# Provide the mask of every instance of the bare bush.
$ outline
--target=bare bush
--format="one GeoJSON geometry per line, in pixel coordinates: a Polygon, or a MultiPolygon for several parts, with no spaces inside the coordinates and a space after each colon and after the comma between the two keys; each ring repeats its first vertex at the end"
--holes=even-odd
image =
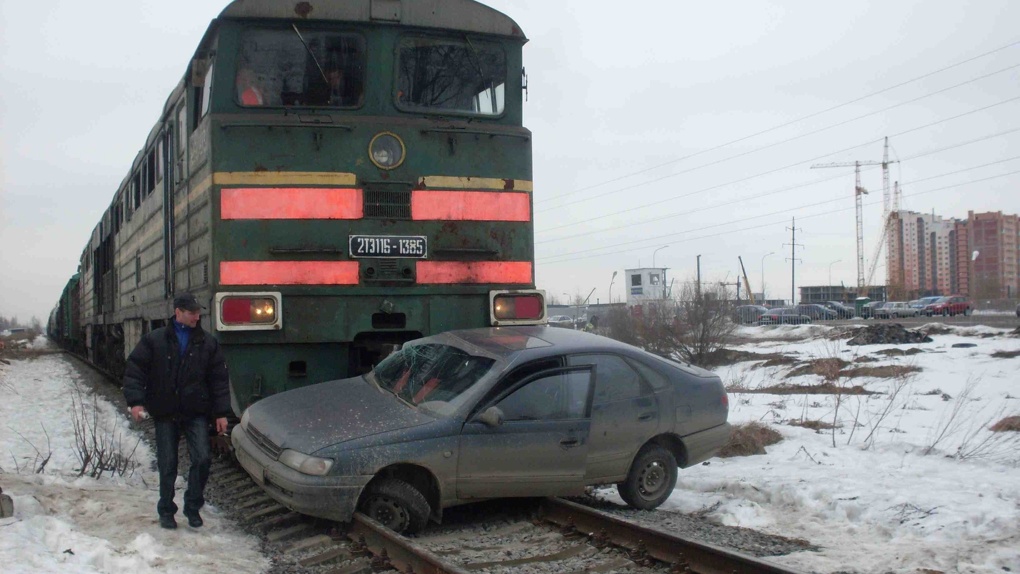
{"type": "MultiPolygon", "coordinates": [[[[35,474],[40,474],[44,472],[45,468],[52,456],[52,450],[48,433],[45,428],[45,426],[40,423],[47,442],[47,451],[44,455],[37,446],[13,428],[11,430],[16,434],[26,443],[33,448],[36,454],[32,462],[29,466],[35,474]]],[[[22,472],[22,466],[18,463],[17,458],[12,454],[12,458],[14,461],[16,472],[22,472]]]]}
{"type": "Polygon", "coordinates": [[[100,419],[98,397],[94,394],[88,399],[81,387],[76,386],[71,395],[72,401],[72,422],[75,439],[74,449],[79,463],[78,476],[87,476],[98,479],[107,472],[115,476],[130,476],[139,465],[133,458],[141,439],[139,438],[130,449],[125,446],[123,433],[108,421],[100,419]]]}
{"type": "Polygon", "coordinates": [[[726,344],[736,327],[730,316],[731,311],[725,288],[720,286],[704,289],[698,289],[688,281],[673,300],[650,306],[646,324],[645,344],[649,351],[668,357],[677,357],[686,362],[701,366],[709,366],[711,356],[726,344]]]}
{"type": "Polygon", "coordinates": [[[970,377],[967,382],[962,392],[956,397],[955,402],[941,413],[938,421],[926,440],[927,445],[921,454],[928,455],[935,451],[942,443],[958,433],[964,425],[963,409],[981,380],[970,377]]]}

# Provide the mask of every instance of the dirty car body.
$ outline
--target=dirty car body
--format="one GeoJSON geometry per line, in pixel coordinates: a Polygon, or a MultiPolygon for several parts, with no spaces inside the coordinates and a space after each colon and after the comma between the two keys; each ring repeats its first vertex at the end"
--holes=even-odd
{"type": "Polygon", "coordinates": [[[589,485],[617,484],[623,499],[636,508],[657,508],[675,487],[677,469],[697,464],[713,456],[729,437],[727,397],[719,377],[702,369],[669,361],[608,338],[572,330],[535,326],[454,331],[409,342],[365,376],[323,383],[271,396],[251,406],[231,435],[240,464],[269,495],[296,512],[346,522],[358,508],[397,531],[420,531],[430,519],[441,520],[443,508],[489,498],[578,495],[589,485]]]}

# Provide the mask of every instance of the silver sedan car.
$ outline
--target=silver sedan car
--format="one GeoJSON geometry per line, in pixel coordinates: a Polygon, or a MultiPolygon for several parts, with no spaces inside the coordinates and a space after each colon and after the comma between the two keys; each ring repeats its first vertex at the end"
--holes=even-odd
{"type": "Polygon", "coordinates": [[[631,506],[645,510],[657,507],[673,492],[679,469],[695,465],[713,456],[729,438],[727,397],[720,378],[708,371],[664,359],[618,341],[579,331],[539,326],[453,331],[409,342],[365,376],[317,384],[267,397],[248,408],[231,434],[238,462],[271,497],[299,513],[348,522],[357,508],[399,533],[420,531],[430,520],[441,521],[443,508],[489,498],[579,495],[590,485],[616,484],[621,497],[631,506]]]}

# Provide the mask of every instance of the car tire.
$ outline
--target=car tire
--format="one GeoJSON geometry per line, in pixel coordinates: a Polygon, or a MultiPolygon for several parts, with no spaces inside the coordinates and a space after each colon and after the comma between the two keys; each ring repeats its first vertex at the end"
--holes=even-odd
{"type": "Polygon", "coordinates": [[[623,500],[631,507],[643,510],[654,509],[663,503],[675,489],[678,473],[678,466],[675,458],[669,450],[657,444],[648,444],[639,451],[632,464],[626,479],[617,485],[618,492],[623,500]]]}
{"type": "Polygon", "coordinates": [[[386,479],[370,485],[366,490],[359,507],[360,511],[393,531],[403,534],[413,534],[424,530],[431,512],[430,506],[424,495],[408,483],[398,479],[386,479]]]}

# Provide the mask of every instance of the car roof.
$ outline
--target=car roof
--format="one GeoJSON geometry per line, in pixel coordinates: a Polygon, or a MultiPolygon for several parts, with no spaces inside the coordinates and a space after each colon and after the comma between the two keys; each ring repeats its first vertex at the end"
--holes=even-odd
{"type": "Polygon", "coordinates": [[[425,342],[435,339],[435,342],[442,342],[441,337],[456,338],[508,362],[525,361],[568,354],[577,354],[606,352],[644,359],[646,363],[659,364],[663,363],[699,377],[716,377],[714,373],[698,367],[663,358],[639,348],[610,338],[582,331],[552,327],[545,325],[480,328],[451,331],[419,340],[425,342]]]}

